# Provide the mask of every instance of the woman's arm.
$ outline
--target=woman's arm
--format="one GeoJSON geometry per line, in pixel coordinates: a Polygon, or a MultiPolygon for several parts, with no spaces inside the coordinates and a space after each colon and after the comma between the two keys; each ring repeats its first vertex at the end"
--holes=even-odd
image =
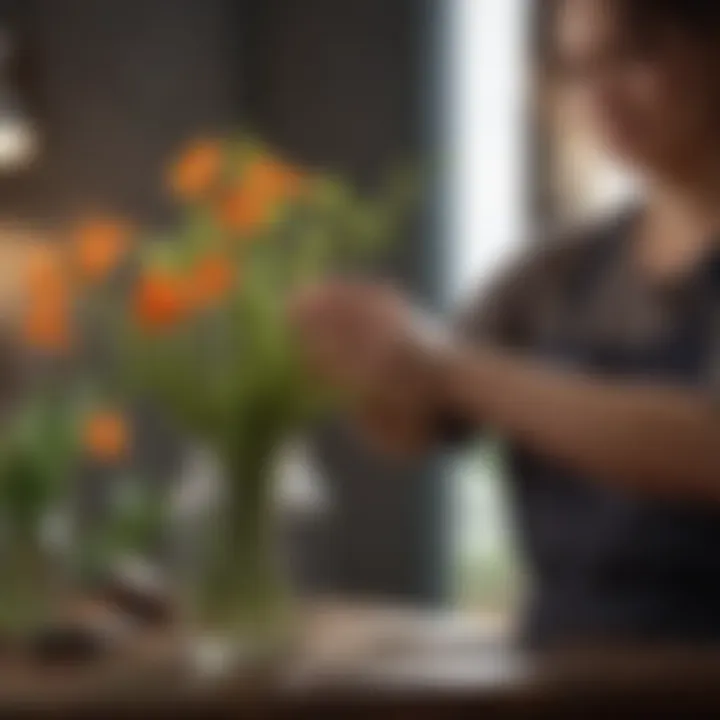
{"type": "Polygon", "coordinates": [[[442,385],[446,403],[470,422],[487,422],[501,432],[538,452],[557,459],[602,481],[635,490],[674,496],[720,501],[720,421],[713,403],[699,391],[667,385],[638,382],[619,382],[551,369],[498,350],[484,348],[454,350],[443,359],[437,381],[442,385]]]}
{"type": "Polygon", "coordinates": [[[641,382],[622,382],[557,370],[523,358],[519,353],[481,342],[462,347],[458,344],[430,345],[414,329],[401,297],[372,287],[346,287],[321,288],[300,302],[297,317],[313,362],[329,378],[354,391],[358,400],[356,416],[383,447],[416,452],[440,440],[440,419],[449,418],[469,431],[487,425],[529,448],[606,483],[655,494],[720,501],[720,420],[712,403],[697,390],[641,382]]]}

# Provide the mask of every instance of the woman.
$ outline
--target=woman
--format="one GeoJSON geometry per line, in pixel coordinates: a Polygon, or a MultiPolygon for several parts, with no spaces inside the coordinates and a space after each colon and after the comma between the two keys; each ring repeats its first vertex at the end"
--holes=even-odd
{"type": "Polygon", "coordinates": [[[720,4],[715,0],[558,0],[554,3],[555,57],[561,87],[583,111],[605,147],[644,178],[645,197],[636,209],[547,247],[510,270],[491,294],[462,318],[457,333],[441,342],[428,342],[404,299],[389,289],[340,283],[314,289],[296,300],[294,315],[311,361],[330,378],[363,393],[358,419],[370,433],[392,449],[417,450],[459,429],[466,433],[488,426],[506,437],[511,449],[510,475],[522,548],[531,574],[525,626],[527,640],[540,646],[601,642],[720,640],[720,416],[712,378],[720,379],[720,4]]]}

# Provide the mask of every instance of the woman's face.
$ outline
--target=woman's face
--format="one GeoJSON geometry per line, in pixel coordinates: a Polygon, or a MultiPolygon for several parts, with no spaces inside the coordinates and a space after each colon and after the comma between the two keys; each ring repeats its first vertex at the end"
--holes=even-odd
{"type": "Polygon", "coordinates": [[[562,0],[555,28],[555,42],[562,90],[565,98],[606,149],[622,161],[645,173],[672,171],[695,161],[706,151],[707,141],[717,131],[714,121],[718,100],[710,48],[671,27],[653,29],[642,39],[628,29],[614,7],[624,0],[562,0]]]}

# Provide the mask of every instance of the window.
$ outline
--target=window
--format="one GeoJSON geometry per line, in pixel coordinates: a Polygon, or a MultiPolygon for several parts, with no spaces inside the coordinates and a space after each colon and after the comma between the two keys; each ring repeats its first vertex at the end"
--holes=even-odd
{"type": "MultiPolygon", "coordinates": [[[[451,306],[486,282],[525,236],[528,201],[527,113],[525,108],[527,67],[529,0],[449,0],[446,68],[448,95],[447,149],[449,158],[448,215],[449,256],[446,299],[451,306]]],[[[458,598],[463,605],[506,616],[515,593],[516,564],[510,537],[500,474],[500,454],[487,443],[457,461],[454,473],[453,527],[458,598]]]]}

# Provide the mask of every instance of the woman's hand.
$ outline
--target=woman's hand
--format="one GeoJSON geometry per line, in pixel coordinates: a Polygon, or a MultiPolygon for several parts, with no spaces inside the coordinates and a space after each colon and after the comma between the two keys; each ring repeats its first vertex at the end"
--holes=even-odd
{"type": "Polygon", "coordinates": [[[417,452],[431,442],[438,409],[437,376],[439,366],[437,349],[419,324],[417,314],[403,296],[388,286],[364,283],[335,282],[307,289],[295,298],[291,306],[291,318],[299,333],[306,358],[313,370],[323,378],[355,399],[354,417],[366,435],[385,450],[403,453],[417,452]]]}

